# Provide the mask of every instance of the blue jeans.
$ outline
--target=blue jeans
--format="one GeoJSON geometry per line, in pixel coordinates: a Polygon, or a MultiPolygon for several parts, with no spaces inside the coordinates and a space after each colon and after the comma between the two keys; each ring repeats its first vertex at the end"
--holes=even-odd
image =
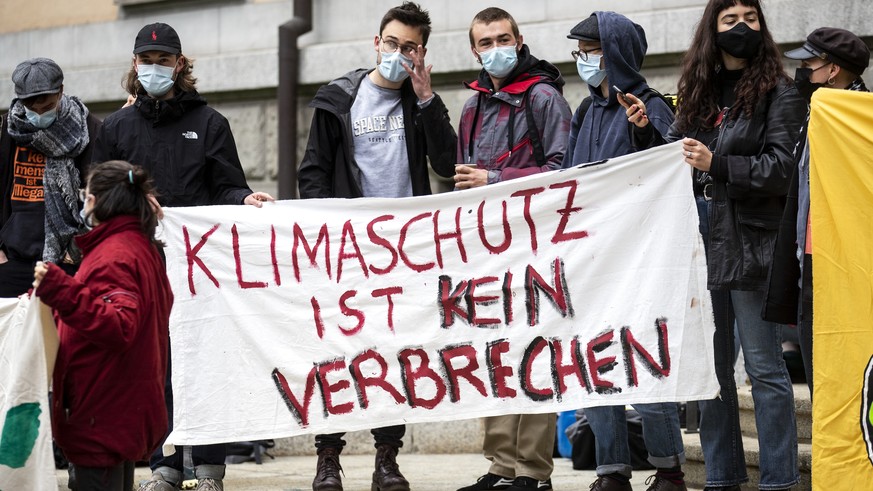
{"type": "Polygon", "coordinates": [[[751,381],[760,453],[760,490],[789,488],[799,481],[797,458],[797,441],[793,389],[782,355],[782,325],[761,320],[763,292],[733,290],[729,291],[712,291],[715,320],[714,348],[716,375],[720,385],[720,398],[700,402],[701,415],[700,432],[707,474],[706,486],[730,486],[748,481],[744,457],[734,374],[734,342],[732,317],[735,317],[745,361],[745,367],[751,381]]]}
{"type": "MultiPolygon", "coordinates": [[[[632,470],[630,450],[628,442],[627,424],[624,406],[587,407],[584,411],[595,437],[595,444],[597,467],[596,472],[598,476],[614,473],[619,473],[630,478],[632,470]]],[[[649,456],[648,461],[657,468],[668,468],[681,466],[685,461],[685,456],[677,407],[676,403],[651,403],[632,405],[642,418],[643,436],[649,456]]]]}

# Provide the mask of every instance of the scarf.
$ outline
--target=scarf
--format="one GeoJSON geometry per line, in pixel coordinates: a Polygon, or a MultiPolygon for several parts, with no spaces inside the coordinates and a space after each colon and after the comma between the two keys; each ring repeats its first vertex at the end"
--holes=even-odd
{"type": "Polygon", "coordinates": [[[13,100],[8,116],[9,133],[18,144],[31,147],[44,154],[46,158],[43,180],[45,207],[45,240],[43,250],[43,261],[62,262],[68,252],[75,263],[81,261],[81,253],[72,241],[73,236],[85,230],[79,216],[78,191],[81,186],[81,178],[73,160],[84,151],[90,141],[87,124],[88,110],[78,98],[63,95],[59,101],[57,118],[48,128],[42,129],[35,127],[26,119],[24,104],[18,99],[13,100]]]}

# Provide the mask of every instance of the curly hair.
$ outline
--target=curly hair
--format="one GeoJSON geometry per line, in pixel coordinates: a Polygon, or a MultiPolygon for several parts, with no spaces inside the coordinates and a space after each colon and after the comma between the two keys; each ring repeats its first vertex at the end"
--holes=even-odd
{"type": "Polygon", "coordinates": [[[683,59],[681,75],[678,84],[678,95],[677,128],[683,132],[695,127],[712,128],[716,117],[720,111],[717,75],[722,66],[721,49],[716,45],[717,25],[718,17],[721,12],[736,5],[743,5],[757,10],[762,40],[757,54],[748,60],[748,64],[735,88],[735,110],[731,111],[730,118],[735,119],[743,115],[749,117],[763,97],[782,80],[789,80],[783,69],[781,54],[768,28],[759,0],[709,0],[690,45],[683,59]]]}
{"type": "MultiPolygon", "coordinates": [[[[193,75],[194,60],[181,54],[176,55],[183,58],[185,64],[176,77],[173,88],[177,92],[191,92],[196,90],[196,79],[193,75]]],[[[134,56],[131,63],[131,67],[129,71],[122,79],[122,86],[128,94],[135,96],[145,91],[138,79],[138,75],[136,69],[136,57],[134,56]]]]}

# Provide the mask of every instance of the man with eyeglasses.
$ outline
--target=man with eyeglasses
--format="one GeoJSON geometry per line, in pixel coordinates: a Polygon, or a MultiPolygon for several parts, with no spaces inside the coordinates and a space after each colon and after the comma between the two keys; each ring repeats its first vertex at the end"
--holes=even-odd
{"type": "Polygon", "coordinates": [[[74,235],[84,231],[77,194],[91,157],[92,139],[101,124],[77,97],[64,95],[63,72],[53,60],[46,58],[33,58],[20,63],[13,72],[12,79],[16,96],[0,123],[0,258],[0,297],[16,297],[31,289],[34,265],[37,261],[54,262],[70,273],[74,273],[81,256],[72,239],[74,235]]]}
{"type": "MultiPolygon", "coordinates": [[[[552,64],[531,55],[512,16],[503,9],[492,7],[479,12],[472,21],[469,33],[472,54],[483,67],[476,81],[465,85],[476,93],[464,104],[460,121],[457,161],[464,164],[456,167],[455,184],[457,189],[466,189],[559,169],[564,156],[571,117],[570,107],[562,95],[563,78],[552,64]]],[[[550,477],[554,467],[552,457],[556,432],[556,414],[509,414],[485,418],[484,456],[491,461],[489,471],[470,486],[463,487],[459,491],[505,490],[513,491],[535,490],[544,491],[552,489],[550,477]]]]}
{"type": "MultiPolygon", "coordinates": [[[[619,13],[597,11],[573,27],[567,37],[577,41],[578,50],[571,51],[580,77],[588,86],[590,96],[582,101],[574,114],[564,166],[570,167],[583,163],[613,158],[634,152],[628,118],[635,110],[631,103],[621,97],[645,99],[646,115],[659,131],[667,131],[673,120],[672,109],[659,97],[650,97],[651,91],[640,71],[647,48],[646,36],[643,28],[619,13]]],[[[677,404],[673,403],[633,404],[641,417],[648,460],[658,471],[647,482],[649,491],[677,491],[686,489],[681,466],[685,461],[677,404]]],[[[585,408],[585,415],[595,436],[597,480],[590,486],[593,491],[632,491],[630,481],[632,470],[626,411],[623,405],[585,408]]]]}
{"type": "MultiPolygon", "coordinates": [[[[298,172],[300,198],[336,198],[382,197],[396,198],[431,194],[427,159],[438,175],[453,176],[456,139],[445,104],[431,88],[430,67],[425,65],[426,44],[431,30],[429,13],[415,3],[405,2],[400,6],[390,9],[382,18],[379,33],[373,40],[376,68],[354,70],[320,88],[309,106],[315,108],[307,148],[298,172]]],[[[405,424],[372,429],[376,448],[375,470],[372,479],[372,489],[378,491],[408,491],[410,485],[399,470],[396,459],[405,431],[405,424]]],[[[339,456],[345,444],[344,433],[316,435],[315,440],[318,455],[317,470],[312,487],[314,491],[342,491],[339,456]]]]}

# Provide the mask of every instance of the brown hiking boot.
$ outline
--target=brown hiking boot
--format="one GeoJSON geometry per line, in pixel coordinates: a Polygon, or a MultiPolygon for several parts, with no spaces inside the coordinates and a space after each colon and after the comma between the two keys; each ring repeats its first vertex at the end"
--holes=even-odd
{"type": "Polygon", "coordinates": [[[318,450],[317,472],[312,484],[313,491],[343,491],[340,473],[342,470],[339,460],[340,449],[328,447],[318,450]]]}
{"type": "Polygon", "coordinates": [[[375,459],[375,468],[372,481],[371,491],[410,491],[409,483],[400,472],[396,459],[398,448],[387,444],[381,444],[377,446],[377,451],[375,459]]]}

